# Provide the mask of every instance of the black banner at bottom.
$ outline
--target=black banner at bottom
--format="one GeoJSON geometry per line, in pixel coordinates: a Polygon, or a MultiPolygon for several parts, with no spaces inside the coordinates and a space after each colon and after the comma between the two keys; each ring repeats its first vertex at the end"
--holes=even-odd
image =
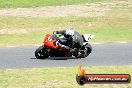
{"type": "Polygon", "coordinates": [[[130,83],[131,79],[131,76],[128,74],[86,74],[84,75],[77,75],[76,78],[77,83],[81,85],[88,83],[117,83],[115,84],[119,83],[121,84],[122,83],[130,83]]]}

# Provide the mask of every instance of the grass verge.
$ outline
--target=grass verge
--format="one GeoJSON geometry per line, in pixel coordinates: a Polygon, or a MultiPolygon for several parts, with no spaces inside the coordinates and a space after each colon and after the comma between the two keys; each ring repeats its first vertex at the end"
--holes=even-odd
{"type": "MultiPolygon", "coordinates": [[[[10,16],[0,16],[0,44],[1,46],[6,45],[27,45],[42,44],[42,41],[45,34],[50,33],[51,33],[56,30],[64,29],[70,27],[72,27],[76,29],[76,31],[80,32],[81,34],[88,33],[94,34],[96,35],[94,39],[90,42],[122,42],[120,41],[132,42],[132,9],[131,11],[132,6],[130,2],[125,4],[118,3],[116,6],[113,7],[111,6],[110,10],[105,11],[105,16],[93,17],[86,17],[72,16],[60,17],[62,16],[56,17],[30,17],[10,16]]],[[[93,0],[89,0],[87,1],[91,1],[93,0]]],[[[86,1],[88,0],[83,0],[86,1]]]]}
{"type": "MultiPolygon", "coordinates": [[[[12,69],[0,70],[0,88],[83,88],[77,84],[75,79],[77,71],[77,67],[57,67],[55,68],[42,68],[24,69],[12,69]]],[[[87,73],[98,74],[128,74],[132,75],[132,66],[106,66],[108,67],[100,66],[91,66],[87,67],[83,67],[86,68],[87,73]]],[[[89,88],[87,87],[94,88],[111,88],[115,87],[124,88],[130,88],[132,87],[132,83],[128,84],[87,84],[82,87],[85,88],[89,88]]]]}
{"type": "Polygon", "coordinates": [[[50,6],[54,6],[69,5],[78,4],[91,3],[103,1],[111,1],[109,0],[0,0],[0,8],[22,8],[33,7],[37,7],[50,6]]]}
{"type": "Polygon", "coordinates": [[[92,42],[118,42],[123,41],[132,42],[132,20],[128,18],[118,18],[98,17],[77,17],[73,16],[69,17],[53,17],[49,18],[43,17],[23,17],[5,16],[1,16],[0,19],[1,20],[0,23],[0,45],[26,45],[41,44],[43,39],[44,35],[48,33],[52,33],[55,30],[66,29],[64,28],[72,27],[82,34],[87,33],[95,34],[96,35],[92,42]]]}

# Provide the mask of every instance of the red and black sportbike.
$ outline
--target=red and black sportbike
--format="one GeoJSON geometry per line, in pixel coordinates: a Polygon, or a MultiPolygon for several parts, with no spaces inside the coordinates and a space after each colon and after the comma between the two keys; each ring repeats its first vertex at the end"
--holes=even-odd
{"type": "Polygon", "coordinates": [[[35,57],[38,59],[45,59],[49,57],[71,57],[73,56],[77,58],[84,58],[86,57],[91,53],[92,49],[91,45],[88,43],[90,39],[91,39],[96,35],[87,34],[83,34],[82,36],[84,40],[83,46],[82,48],[78,50],[79,49],[75,49],[74,53],[70,53],[70,50],[65,49],[57,45],[56,43],[58,40],[63,41],[65,41],[65,38],[63,36],[57,37],[56,35],[52,34],[47,34],[44,39],[43,43],[42,47],[41,45],[38,49],[36,49],[35,53],[35,57]]]}

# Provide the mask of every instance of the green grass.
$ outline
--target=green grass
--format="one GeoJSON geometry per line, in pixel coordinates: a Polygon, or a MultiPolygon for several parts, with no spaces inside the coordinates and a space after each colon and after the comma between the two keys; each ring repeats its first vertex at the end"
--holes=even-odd
{"type": "MultiPolygon", "coordinates": [[[[28,7],[36,7],[51,6],[56,6],[67,5],[78,4],[91,3],[103,1],[107,1],[105,0],[0,0],[0,8],[14,8],[23,7],[21,8],[25,7],[23,8],[28,7]]],[[[109,1],[111,0],[106,0],[109,1]]]]}
{"type": "MultiPolygon", "coordinates": [[[[115,87],[124,88],[130,88],[132,87],[132,83],[128,84],[87,84],[83,86],[84,87],[78,85],[75,78],[77,73],[77,68],[79,67],[68,67],[60,68],[62,67],[57,67],[55,68],[42,68],[24,69],[12,69],[0,70],[0,88],[98,88],[111,88],[115,87]]],[[[87,67],[83,67],[86,68],[86,73],[91,74],[128,74],[132,75],[132,66],[106,66],[108,67],[100,66],[91,66],[87,67]]]]}
{"type": "Polygon", "coordinates": [[[48,18],[42,17],[21,17],[5,16],[1,16],[0,19],[0,29],[6,29],[3,31],[5,31],[4,33],[0,31],[1,32],[0,39],[0,45],[25,45],[38,44],[42,44],[42,42],[44,35],[48,33],[52,33],[54,30],[63,29],[70,27],[74,27],[76,30],[82,34],[87,33],[95,34],[96,35],[94,39],[90,42],[114,42],[125,41],[132,42],[132,20],[127,18],[110,18],[104,17],[102,18],[94,17],[55,17],[48,18]],[[24,34],[23,32],[24,30],[24,34]]]}
{"type": "MultiPolygon", "coordinates": [[[[111,10],[107,11],[105,16],[93,17],[84,17],[72,16],[60,17],[62,16],[56,17],[29,17],[11,16],[0,16],[0,45],[27,45],[42,44],[42,41],[45,34],[50,33],[51,33],[56,30],[67,29],[65,28],[71,27],[75,28],[75,30],[82,34],[86,33],[95,34],[95,38],[90,42],[103,42],[107,43],[112,42],[122,42],[120,41],[132,42],[132,16],[131,3],[128,4],[130,4],[128,7],[123,4],[119,4],[116,6],[109,9],[111,10]]],[[[88,0],[91,1],[93,0],[88,0]]]]}

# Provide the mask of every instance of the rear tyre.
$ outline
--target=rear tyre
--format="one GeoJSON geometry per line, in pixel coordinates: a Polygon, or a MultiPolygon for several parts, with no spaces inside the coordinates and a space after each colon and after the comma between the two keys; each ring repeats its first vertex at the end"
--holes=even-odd
{"type": "Polygon", "coordinates": [[[84,50],[86,50],[85,54],[83,56],[84,58],[88,56],[91,52],[92,50],[92,46],[89,44],[88,44],[84,46],[84,50]]]}
{"type": "Polygon", "coordinates": [[[87,57],[92,51],[92,46],[89,44],[88,44],[84,46],[85,54],[83,54],[83,58],[87,57]]]}
{"type": "Polygon", "coordinates": [[[85,58],[86,57],[91,53],[92,49],[91,45],[89,44],[88,44],[84,46],[83,47],[81,50],[84,50],[79,52],[78,50],[78,54],[77,52],[74,56],[77,58],[85,58]]]}
{"type": "Polygon", "coordinates": [[[38,59],[45,59],[49,57],[49,54],[46,48],[47,47],[41,46],[37,49],[36,49],[35,53],[35,57],[38,59]]]}

